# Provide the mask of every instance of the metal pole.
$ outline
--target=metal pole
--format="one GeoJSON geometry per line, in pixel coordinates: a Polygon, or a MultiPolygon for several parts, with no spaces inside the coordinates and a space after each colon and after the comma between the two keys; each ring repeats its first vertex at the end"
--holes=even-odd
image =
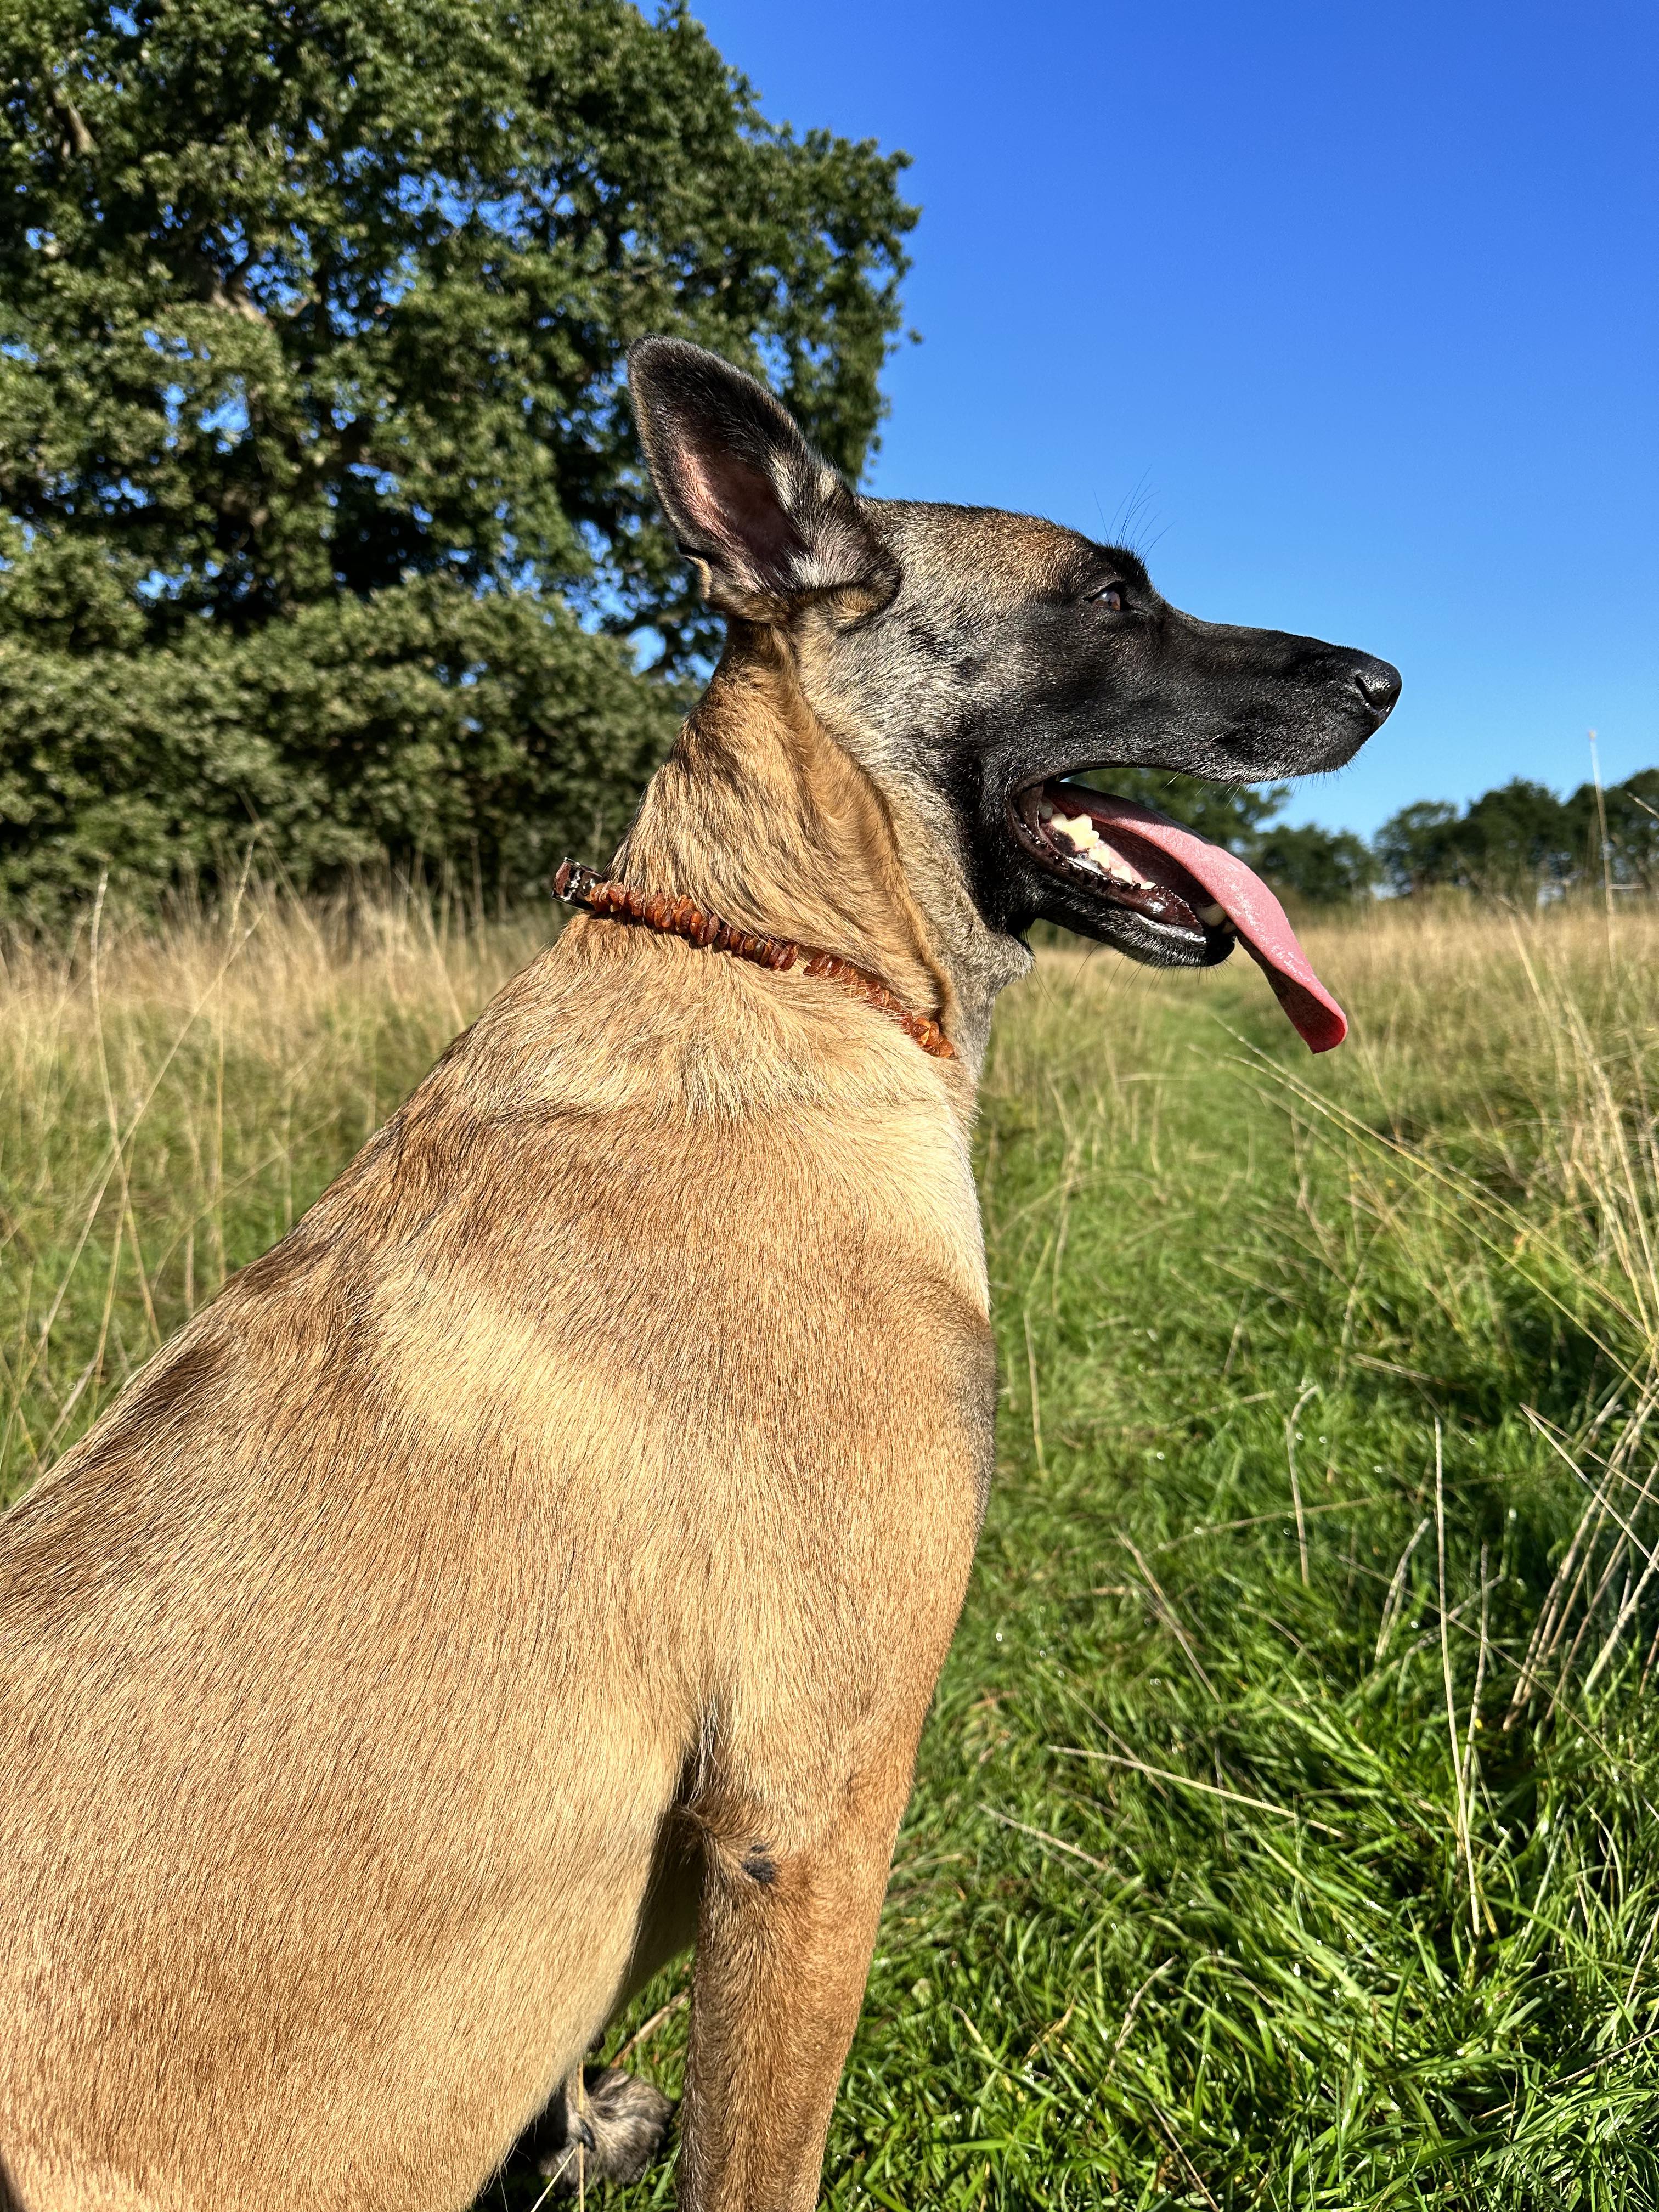
{"type": "Polygon", "coordinates": [[[1609,965],[1613,962],[1613,918],[1614,904],[1610,843],[1607,830],[1603,786],[1600,772],[1596,731],[1593,728],[1588,732],[1599,826],[1604,885],[1609,965]]]}

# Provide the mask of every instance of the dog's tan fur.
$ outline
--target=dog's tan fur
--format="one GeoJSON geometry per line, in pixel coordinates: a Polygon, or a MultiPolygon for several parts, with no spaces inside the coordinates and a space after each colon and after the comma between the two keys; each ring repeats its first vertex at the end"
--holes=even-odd
{"type": "MultiPolygon", "coordinates": [[[[580,918],[495,1001],[299,1226],[173,1341],[5,1525],[0,1551],[0,2154],[28,2212],[228,2212],[273,2202],[416,2212],[465,2206],[640,1980],[698,1929],[682,2200],[705,2211],[810,2205],[924,1713],[963,1595],[989,1468],[993,1359],[969,1139],[975,1059],[932,1060],[883,1014],[821,979],[769,973],[620,924],[580,918]]],[[[738,624],[726,664],[645,800],[618,866],[752,926],[831,946],[962,1028],[961,982],[902,849],[904,801],[825,732],[776,634],[738,624]]]]}

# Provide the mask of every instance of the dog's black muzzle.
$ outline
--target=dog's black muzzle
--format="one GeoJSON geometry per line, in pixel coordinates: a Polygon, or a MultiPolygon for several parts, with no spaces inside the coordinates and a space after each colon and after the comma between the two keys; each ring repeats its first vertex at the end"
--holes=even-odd
{"type": "Polygon", "coordinates": [[[1157,768],[1221,781],[1252,782],[1326,772],[1344,765],[1386,720],[1400,696],[1402,680],[1394,665],[1358,650],[1294,635],[1205,623],[1170,610],[1158,655],[1128,671],[1092,733],[1078,732],[1077,753],[1060,772],[1121,764],[1157,768]]]}
{"type": "Polygon", "coordinates": [[[975,895],[988,920],[1018,934],[1039,916],[1158,964],[1208,965],[1224,957],[1231,939],[1152,926],[1086,896],[1041,864],[1022,831],[1023,812],[1036,787],[1087,772],[1096,787],[1109,790],[1114,766],[1158,769],[1230,784],[1248,784],[1328,772],[1346,764],[1382,723],[1400,697],[1402,679],[1393,665],[1360,651],[1290,634],[1207,623],[1165,606],[1158,624],[1098,664],[1084,658],[1053,669],[1051,682],[1005,719],[995,739],[979,751],[969,813],[978,821],[975,895]]]}

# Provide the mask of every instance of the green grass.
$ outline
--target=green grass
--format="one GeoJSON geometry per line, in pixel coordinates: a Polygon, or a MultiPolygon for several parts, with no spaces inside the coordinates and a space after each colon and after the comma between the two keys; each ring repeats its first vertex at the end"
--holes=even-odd
{"type": "MultiPolygon", "coordinates": [[[[1613,953],[1593,917],[1514,925],[1451,910],[1325,933],[1316,957],[1358,1019],[1348,1048],[1310,1062],[1252,971],[1172,980],[1056,953],[1000,1013],[978,1146],[1003,1370],[998,1480],[969,1603],[927,1733],[861,2026],[830,2135],[825,2200],[835,2206],[1636,2207],[1659,2204],[1659,1769],[1648,1670],[1659,1609],[1650,1600],[1659,1212],[1647,1089],[1659,1070],[1658,923],[1623,917],[1613,953]]],[[[428,930],[413,908],[350,935],[269,908],[218,986],[225,931],[115,948],[101,991],[106,1096],[85,970],[17,963],[0,1152],[9,1479],[14,1490],[71,1436],[149,1344],[303,1206],[528,941],[526,932],[428,930]]],[[[686,2021],[682,1971],[647,1994],[611,2042],[675,2089],[686,2021]]],[[[615,2204],[671,2202],[668,2168],[615,2204]]],[[[527,2209],[536,2192],[510,2176],[492,2199],[527,2209]]]]}

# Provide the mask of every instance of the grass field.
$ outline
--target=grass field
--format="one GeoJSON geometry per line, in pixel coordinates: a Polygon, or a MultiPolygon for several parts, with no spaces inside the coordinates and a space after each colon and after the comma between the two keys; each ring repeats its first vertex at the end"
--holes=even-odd
{"type": "MultiPolygon", "coordinates": [[[[1534,921],[1455,909],[1378,912],[1308,939],[1356,1024],[1346,1048],[1310,1061],[1245,962],[1210,977],[1154,977],[1109,957],[1051,952],[999,1014],[978,1154],[1003,1364],[998,1482],[967,1613],[927,1735],[861,2028],[830,2137],[827,2201],[842,2207],[1640,2207],[1659,2203],[1659,1682],[1649,1683],[1659,1632],[1659,1181],[1649,1091],[1659,1085],[1659,918],[1556,914],[1534,921]]],[[[0,1036],[0,1349],[8,1493],[24,1488],[179,1321],[293,1220],[537,937],[537,923],[475,927],[411,903],[320,916],[252,899],[213,923],[9,959],[0,1036]]],[[[683,1976],[647,1995],[611,2045],[676,2088],[685,2028],[683,1976]]],[[[667,2170],[617,2206],[669,2202],[667,2170]]],[[[509,2174],[493,2200],[528,2208],[536,2192],[509,2174]]]]}

